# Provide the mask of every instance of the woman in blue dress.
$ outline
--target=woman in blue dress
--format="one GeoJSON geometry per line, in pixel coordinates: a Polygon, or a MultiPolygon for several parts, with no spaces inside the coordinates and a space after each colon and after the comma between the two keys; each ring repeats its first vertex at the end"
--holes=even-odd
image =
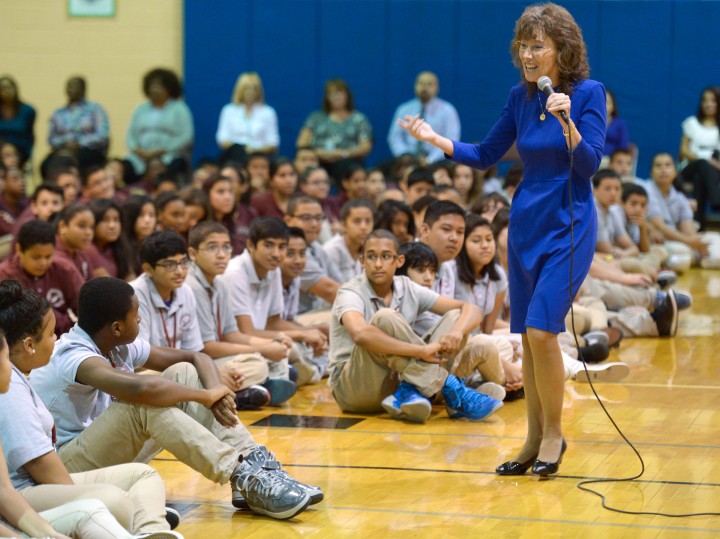
{"type": "Polygon", "coordinates": [[[515,193],[511,207],[508,245],[509,285],[511,301],[511,332],[523,334],[523,374],[527,404],[528,432],[525,443],[514,459],[499,466],[495,471],[502,475],[522,475],[532,466],[533,473],[544,476],[556,472],[566,447],[562,434],[561,421],[564,386],[564,371],[557,335],[565,329],[564,320],[574,297],[589,270],[595,246],[597,224],[590,179],[597,169],[603,154],[606,120],[605,90],[602,84],[588,79],[589,71],[586,48],[580,28],[566,9],[553,3],[529,6],[516,23],[511,49],[513,61],[520,71],[522,82],[511,89],[507,103],[499,119],[481,144],[473,145],[450,140],[438,135],[421,118],[407,116],[398,122],[416,138],[434,144],[455,161],[484,170],[496,163],[515,142],[524,166],[523,179],[515,193]],[[546,97],[538,88],[537,82],[543,75],[552,79],[555,92],[546,97]],[[562,120],[561,111],[569,117],[569,125],[562,120]],[[571,233],[571,216],[575,228],[571,233]]]}

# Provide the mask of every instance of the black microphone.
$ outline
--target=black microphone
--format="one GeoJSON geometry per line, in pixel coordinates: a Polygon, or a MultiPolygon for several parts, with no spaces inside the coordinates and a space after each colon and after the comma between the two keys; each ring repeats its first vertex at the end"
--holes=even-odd
{"type": "MultiPolygon", "coordinates": [[[[537,85],[540,90],[548,96],[555,93],[553,88],[552,81],[549,77],[543,76],[538,79],[537,85]]],[[[569,127],[569,120],[564,110],[562,110],[558,113],[569,127]]]]}

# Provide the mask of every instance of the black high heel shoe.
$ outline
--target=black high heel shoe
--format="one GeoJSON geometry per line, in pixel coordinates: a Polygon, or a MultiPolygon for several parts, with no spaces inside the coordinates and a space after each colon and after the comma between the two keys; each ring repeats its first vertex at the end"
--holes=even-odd
{"type": "Polygon", "coordinates": [[[505,476],[522,475],[530,468],[537,458],[538,454],[536,454],[524,462],[508,461],[498,466],[495,471],[496,474],[505,476]]]}
{"type": "Polygon", "coordinates": [[[537,475],[544,477],[548,475],[557,473],[564,454],[567,448],[567,445],[563,437],[561,451],[558,460],[554,462],[551,462],[536,460],[532,466],[532,474],[537,475]]]}

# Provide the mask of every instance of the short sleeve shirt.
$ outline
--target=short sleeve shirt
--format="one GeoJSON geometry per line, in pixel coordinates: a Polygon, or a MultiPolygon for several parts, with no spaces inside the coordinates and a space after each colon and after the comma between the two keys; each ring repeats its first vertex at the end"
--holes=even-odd
{"type": "MultiPolygon", "coordinates": [[[[435,280],[431,289],[440,295],[450,298],[454,298],[457,278],[457,269],[455,260],[450,260],[441,264],[435,280]]],[[[431,312],[424,312],[416,321],[412,326],[415,332],[419,335],[424,335],[441,317],[431,312]]]]}
{"type": "Polygon", "coordinates": [[[39,396],[33,389],[26,377],[13,365],[9,391],[0,395],[0,439],[6,459],[11,481],[15,489],[19,490],[38,484],[24,467],[25,464],[54,450],[54,419],[39,396]]]}
{"type": "Polygon", "coordinates": [[[328,307],[326,302],[310,293],[309,289],[313,287],[322,277],[328,277],[342,284],[342,278],[337,270],[323,249],[322,245],[315,241],[308,245],[306,265],[301,278],[301,284],[300,305],[299,310],[300,314],[314,310],[328,307]]]}
{"type": "Polygon", "coordinates": [[[507,290],[508,286],[507,276],[504,270],[499,264],[495,264],[495,268],[500,277],[498,280],[491,280],[490,275],[486,273],[482,278],[477,279],[472,286],[461,281],[456,284],[454,297],[464,302],[476,305],[483,311],[483,315],[488,315],[493,311],[496,299],[498,295],[507,290]]]}
{"type": "Polygon", "coordinates": [[[140,327],[140,337],[150,342],[150,345],[174,348],[191,351],[199,351],[204,348],[197,317],[197,311],[195,297],[189,286],[185,283],[174,291],[170,305],[166,304],[160,295],[151,279],[145,273],[130,283],[134,288],[140,304],[139,313],[142,320],[140,327]]]}
{"type": "Polygon", "coordinates": [[[300,277],[297,277],[292,280],[288,286],[283,288],[284,308],[282,316],[282,319],[289,321],[294,320],[298,315],[300,291],[300,277]]]}
{"type": "Polygon", "coordinates": [[[218,276],[217,280],[223,283],[229,292],[230,303],[233,316],[250,316],[256,330],[265,330],[269,316],[281,315],[283,311],[283,290],[281,276],[281,270],[277,268],[271,271],[262,279],[258,277],[249,252],[245,251],[240,255],[231,259],[227,269],[223,275],[218,276]]]}
{"type": "Polygon", "coordinates": [[[595,204],[597,212],[598,225],[597,230],[597,242],[607,242],[613,245],[616,243],[617,238],[627,236],[622,221],[618,219],[618,215],[612,211],[612,207],[618,205],[613,205],[606,211],[596,199],[595,204]]]}
{"type": "Polygon", "coordinates": [[[675,226],[684,221],[692,220],[693,216],[692,210],[686,197],[671,186],[667,197],[659,190],[654,181],[650,180],[643,184],[648,194],[648,219],[658,216],[662,218],[665,223],[671,226],[675,226]]]}
{"type": "Polygon", "coordinates": [[[353,258],[342,235],[335,235],[322,246],[330,261],[339,274],[341,280],[338,282],[343,283],[348,281],[352,278],[362,273],[363,269],[359,257],[356,259],[353,258]]]}
{"type": "Polygon", "coordinates": [[[132,344],[115,347],[110,354],[112,360],[105,358],[90,336],[76,324],[70,331],[62,336],[56,343],[49,364],[32,372],[30,382],[50,411],[56,423],[58,443],[58,447],[78,436],[96,418],[107,409],[112,400],[111,396],[93,387],[76,381],[77,371],[82,362],[91,357],[101,357],[118,370],[131,373],[145,364],[150,354],[151,346],[145,339],[137,338],[132,344]]]}
{"type": "Polygon", "coordinates": [[[222,336],[237,331],[238,327],[230,305],[229,293],[224,283],[216,278],[211,286],[208,282],[206,277],[197,265],[193,264],[189,271],[186,283],[191,289],[195,297],[196,303],[196,313],[201,336],[203,343],[218,341],[222,340],[222,336]]]}
{"type": "Polygon", "coordinates": [[[421,286],[415,283],[405,276],[395,276],[393,280],[393,294],[390,306],[385,304],[383,298],[378,297],[364,272],[341,286],[332,307],[330,323],[330,329],[329,370],[331,374],[331,385],[334,378],[333,371],[343,367],[350,357],[355,346],[354,342],[342,323],[343,315],[352,311],[360,313],[366,321],[370,320],[375,313],[382,308],[389,308],[395,310],[412,325],[420,314],[426,312],[434,306],[439,296],[436,292],[421,286]]]}

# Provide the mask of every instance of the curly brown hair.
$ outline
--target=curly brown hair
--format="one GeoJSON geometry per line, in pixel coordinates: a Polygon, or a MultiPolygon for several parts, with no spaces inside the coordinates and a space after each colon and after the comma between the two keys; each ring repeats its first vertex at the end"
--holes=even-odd
{"type": "Polygon", "coordinates": [[[560,87],[563,93],[570,95],[575,85],[581,81],[588,78],[590,69],[587,57],[587,49],[580,28],[570,13],[563,7],[553,3],[543,3],[527,7],[521,16],[516,22],[513,39],[511,43],[510,50],[514,65],[520,69],[522,80],[527,84],[529,96],[537,90],[537,84],[526,80],[523,73],[519,52],[520,41],[532,39],[542,36],[546,36],[552,40],[557,51],[557,63],[560,74],[560,81],[553,81],[554,84],[560,87]]]}

